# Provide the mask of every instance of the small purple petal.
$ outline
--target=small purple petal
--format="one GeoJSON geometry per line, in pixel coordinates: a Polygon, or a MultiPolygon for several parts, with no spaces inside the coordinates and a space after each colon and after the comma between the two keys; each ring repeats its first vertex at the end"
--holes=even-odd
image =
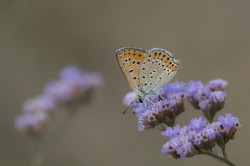
{"type": "Polygon", "coordinates": [[[195,98],[200,98],[203,92],[201,91],[203,91],[203,87],[204,87],[201,81],[195,81],[191,80],[188,84],[188,88],[186,88],[186,95],[187,97],[191,97],[191,96],[195,98]]]}
{"type": "Polygon", "coordinates": [[[197,120],[196,118],[191,120],[189,125],[188,126],[189,128],[194,129],[199,132],[200,131],[203,129],[206,124],[206,120],[205,120],[201,117],[200,116],[197,120]]]}
{"type": "Polygon", "coordinates": [[[161,134],[162,134],[162,135],[167,137],[171,139],[176,137],[181,129],[182,128],[178,125],[173,128],[171,127],[167,127],[165,132],[164,130],[161,134]]]}
{"type": "Polygon", "coordinates": [[[40,96],[38,97],[37,97],[33,99],[28,100],[24,103],[23,110],[24,113],[33,113],[41,111],[44,112],[49,112],[53,110],[55,106],[56,103],[55,103],[53,99],[47,96],[40,96]]]}
{"type": "Polygon", "coordinates": [[[211,81],[210,81],[206,84],[205,89],[209,91],[224,91],[225,88],[228,84],[228,82],[224,80],[220,79],[216,79],[211,81]]]}
{"type": "Polygon", "coordinates": [[[238,120],[238,118],[237,117],[233,117],[231,113],[227,113],[225,117],[223,116],[218,116],[218,121],[223,125],[226,130],[227,130],[234,126],[234,125],[238,120]]]}
{"type": "Polygon", "coordinates": [[[135,92],[130,92],[128,93],[127,93],[123,99],[123,103],[128,106],[132,105],[130,104],[134,105],[138,99],[138,94],[135,92]]]}
{"type": "Polygon", "coordinates": [[[211,92],[209,97],[209,101],[214,102],[224,102],[226,96],[226,92],[218,91],[214,91],[216,92],[211,92]]]}
{"type": "Polygon", "coordinates": [[[75,80],[80,79],[82,78],[84,73],[77,67],[75,66],[69,66],[71,67],[67,67],[62,70],[60,74],[62,80],[68,80],[66,81],[71,80],[75,80]]]}

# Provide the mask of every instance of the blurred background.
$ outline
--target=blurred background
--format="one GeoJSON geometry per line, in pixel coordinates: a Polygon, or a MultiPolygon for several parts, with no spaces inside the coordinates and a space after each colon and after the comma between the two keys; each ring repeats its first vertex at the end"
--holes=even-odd
{"type": "MultiPolygon", "coordinates": [[[[98,105],[84,109],[69,125],[64,132],[63,136],[58,138],[50,145],[44,165],[49,166],[55,165],[66,166],[81,166],[85,165],[92,166],[100,165],[105,166],[122,166],[133,165],[148,166],[155,165],[159,166],[172,165],[176,166],[187,165],[224,165],[213,159],[205,156],[196,156],[188,159],[174,160],[161,153],[161,147],[168,140],[157,130],[138,132],[136,125],[136,118],[130,111],[124,116],[120,113],[126,108],[122,103],[123,96],[131,90],[127,82],[119,68],[115,56],[115,52],[119,47],[130,46],[137,47],[149,50],[155,47],[163,48],[171,52],[182,62],[182,66],[174,80],[186,82],[190,80],[201,80],[205,82],[219,77],[228,81],[227,96],[225,108],[217,114],[233,113],[233,115],[239,117],[242,127],[237,134],[237,138],[227,145],[228,157],[239,165],[246,165],[250,154],[249,145],[250,136],[249,105],[248,98],[250,94],[248,65],[250,61],[249,49],[250,41],[249,1],[235,1],[231,0],[213,1],[176,1],[154,0],[135,1],[105,0],[100,1],[86,0],[53,0],[47,1],[25,0],[0,0],[0,85],[0,166],[28,166],[39,144],[16,131],[13,124],[14,117],[21,114],[21,109],[24,101],[40,94],[49,80],[58,78],[58,73],[64,66],[76,65],[88,71],[100,72],[105,77],[105,85],[102,102],[98,105]]],[[[201,113],[186,103],[188,109],[178,117],[177,123],[184,125],[188,123],[191,118],[201,116],[201,113]]]]}

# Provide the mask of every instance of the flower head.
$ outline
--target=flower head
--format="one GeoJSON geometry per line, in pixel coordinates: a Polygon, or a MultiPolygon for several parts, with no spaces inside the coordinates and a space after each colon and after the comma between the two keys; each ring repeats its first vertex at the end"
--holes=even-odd
{"type": "Polygon", "coordinates": [[[186,94],[186,98],[191,102],[189,103],[192,103],[195,108],[199,108],[199,102],[203,95],[203,90],[204,86],[201,81],[195,81],[191,80],[191,82],[190,80],[187,87],[189,87],[185,89],[186,91],[185,96],[186,94]]]}
{"type": "Polygon", "coordinates": [[[15,120],[15,126],[17,130],[23,133],[28,134],[32,136],[38,136],[42,135],[45,128],[49,121],[49,119],[48,115],[44,112],[35,112],[37,113],[32,113],[24,114],[20,116],[18,116],[15,120]]]}
{"type": "MultiPolygon", "coordinates": [[[[228,133],[233,134],[229,132],[231,131],[229,130],[236,130],[240,127],[240,123],[237,121],[240,120],[236,117],[233,117],[231,113],[229,113],[224,116],[226,117],[222,116],[218,116],[218,120],[220,124],[220,131],[222,132],[226,132],[228,135],[228,133]]],[[[234,135],[230,136],[233,137],[233,136],[234,135]]]]}
{"type": "Polygon", "coordinates": [[[206,118],[211,122],[212,122],[214,117],[216,113],[224,107],[225,100],[226,96],[226,92],[224,92],[225,88],[226,87],[228,83],[225,81],[221,79],[217,79],[215,80],[210,81],[204,86],[200,81],[194,82],[196,81],[190,81],[187,88],[186,89],[186,96],[188,100],[195,108],[200,109],[201,109],[206,118]]]}
{"type": "Polygon", "coordinates": [[[166,131],[162,132],[162,135],[166,136],[170,139],[167,143],[163,145],[162,152],[168,154],[174,158],[181,158],[190,157],[200,152],[200,151],[204,151],[211,150],[216,144],[221,147],[225,146],[226,143],[231,139],[233,139],[236,132],[240,125],[237,118],[232,116],[232,114],[226,114],[226,116],[219,116],[219,121],[208,124],[206,124],[206,121],[201,118],[196,118],[191,120],[189,125],[182,127],[182,128],[178,125],[173,128],[167,127],[166,131]],[[221,128],[226,129],[225,131],[221,128]]]}
{"type": "Polygon", "coordinates": [[[228,85],[228,82],[224,80],[220,79],[217,79],[210,81],[206,84],[205,89],[208,91],[212,91],[210,92],[217,91],[224,91],[226,86],[228,85]]]}
{"type": "MultiPolygon", "coordinates": [[[[179,126],[178,128],[179,132],[177,132],[177,135],[171,138],[170,141],[163,145],[162,152],[165,153],[170,154],[171,157],[176,158],[174,159],[181,158],[190,157],[196,154],[197,153],[191,141],[190,142],[190,138],[188,134],[189,133],[182,132],[182,133],[180,132],[182,129],[179,130],[179,126]]],[[[183,129],[186,130],[187,128],[183,129]]]]}
{"type": "Polygon", "coordinates": [[[170,126],[172,126],[174,123],[176,116],[177,116],[184,111],[184,91],[186,86],[187,85],[180,82],[175,82],[162,87],[157,93],[156,95],[152,96],[149,97],[151,98],[146,98],[141,102],[138,100],[134,100],[138,97],[133,93],[130,93],[126,95],[124,99],[124,103],[127,105],[130,103],[133,108],[133,110],[136,114],[138,118],[139,121],[142,121],[139,126],[138,125],[139,130],[153,128],[157,126],[161,123],[164,123],[170,126]],[[143,125],[145,127],[142,127],[142,123],[143,125]]]}

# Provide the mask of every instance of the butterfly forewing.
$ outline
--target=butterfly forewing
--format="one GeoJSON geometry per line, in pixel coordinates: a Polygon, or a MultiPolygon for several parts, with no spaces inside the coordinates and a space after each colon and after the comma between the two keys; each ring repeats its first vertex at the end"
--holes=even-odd
{"type": "Polygon", "coordinates": [[[149,51],[149,56],[146,57],[142,63],[141,67],[140,78],[140,83],[141,89],[143,93],[148,94],[154,92],[162,86],[167,83],[175,76],[177,69],[179,65],[179,61],[173,57],[173,55],[167,51],[163,49],[158,48],[154,48],[149,51]]]}
{"type": "Polygon", "coordinates": [[[141,91],[140,74],[142,62],[144,61],[145,57],[149,56],[148,52],[142,49],[135,48],[129,47],[125,47],[118,50],[117,49],[116,55],[118,62],[125,76],[129,83],[129,84],[134,91],[138,93],[138,95],[143,96],[142,92],[141,91]]]}

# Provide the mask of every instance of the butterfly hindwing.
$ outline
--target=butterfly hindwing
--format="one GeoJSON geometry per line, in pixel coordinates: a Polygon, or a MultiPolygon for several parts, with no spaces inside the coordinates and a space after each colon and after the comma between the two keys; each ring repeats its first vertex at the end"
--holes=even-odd
{"type": "Polygon", "coordinates": [[[149,51],[149,56],[146,57],[142,63],[141,67],[140,78],[140,84],[142,91],[146,94],[148,94],[154,92],[162,86],[167,83],[173,78],[176,73],[177,69],[179,65],[179,60],[175,59],[173,55],[169,52],[163,49],[158,48],[154,48],[149,51]]]}
{"type": "Polygon", "coordinates": [[[134,91],[138,93],[138,95],[142,96],[143,95],[140,88],[140,74],[142,62],[144,61],[145,57],[149,56],[148,52],[142,49],[135,48],[131,47],[125,47],[118,50],[117,49],[116,55],[118,62],[125,76],[129,83],[129,84],[134,91]]]}

